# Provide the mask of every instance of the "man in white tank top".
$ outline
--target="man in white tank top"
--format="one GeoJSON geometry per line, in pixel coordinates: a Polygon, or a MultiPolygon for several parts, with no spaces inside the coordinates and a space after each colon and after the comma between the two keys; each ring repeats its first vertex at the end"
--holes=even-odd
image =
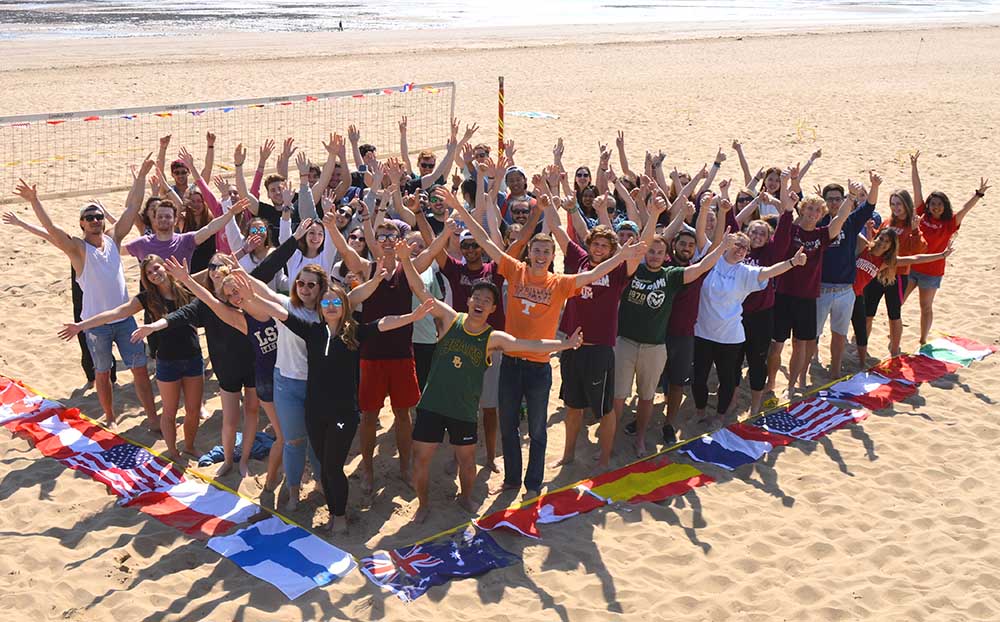
{"type": "MultiPolygon", "coordinates": [[[[68,256],[77,275],[77,280],[83,292],[83,309],[81,315],[83,320],[120,306],[129,300],[120,255],[121,241],[132,227],[145,190],[145,179],[154,163],[147,157],[140,168],[135,184],[126,201],[126,209],[109,234],[105,233],[105,211],[99,203],[87,202],[80,211],[81,237],[73,236],[55,225],[39,201],[36,187],[21,180],[15,193],[31,204],[37,218],[48,234],[47,239],[68,256]]],[[[129,318],[86,331],[87,343],[95,365],[95,386],[107,424],[114,424],[115,417],[110,370],[113,362],[112,343],[116,343],[122,360],[132,371],[136,394],[145,411],[147,422],[153,430],[159,428],[146,362],[144,345],[130,342],[131,333],[136,329],[135,319],[129,318]]]]}

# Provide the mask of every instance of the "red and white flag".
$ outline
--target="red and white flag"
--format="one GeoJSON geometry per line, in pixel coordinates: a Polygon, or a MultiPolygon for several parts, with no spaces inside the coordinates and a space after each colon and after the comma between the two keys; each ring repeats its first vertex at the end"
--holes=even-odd
{"type": "Polygon", "coordinates": [[[849,410],[838,407],[821,398],[813,398],[795,403],[783,410],[767,414],[751,422],[751,424],[769,431],[805,440],[815,440],[844,425],[865,420],[868,416],[868,412],[863,410],[849,410]]]}
{"type": "Polygon", "coordinates": [[[204,482],[192,479],[186,479],[176,485],[138,495],[125,504],[151,516],[168,525],[196,538],[203,539],[225,534],[260,512],[261,508],[230,492],[222,490],[204,482]]]}
{"type": "Polygon", "coordinates": [[[104,484],[115,494],[122,498],[119,503],[123,504],[134,497],[178,484],[185,480],[184,474],[170,462],[153,454],[144,448],[127,442],[123,442],[107,450],[97,453],[85,453],[75,454],[59,460],[68,467],[85,473],[95,480],[104,484]]]}

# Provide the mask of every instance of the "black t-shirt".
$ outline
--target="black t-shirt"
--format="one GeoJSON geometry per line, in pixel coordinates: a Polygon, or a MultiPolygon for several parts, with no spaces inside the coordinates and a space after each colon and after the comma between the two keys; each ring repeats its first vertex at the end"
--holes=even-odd
{"type": "Polygon", "coordinates": [[[206,269],[212,257],[216,252],[215,235],[212,235],[202,243],[196,247],[192,255],[190,266],[190,272],[196,273],[206,269]]]}
{"type": "MultiPolygon", "coordinates": [[[[259,201],[257,217],[267,220],[271,247],[277,247],[279,244],[279,236],[280,222],[282,211],[274,206],[265,202],[259,201]]],[[[291,217],[291,228],[294,232],[300,222],[298,211],[295,207],[298,201],[293,200],[293,207],[291,217]]]]}
{"type": "MultiPolygon", "coordinates": [[[[184,324],[177,324],[152,334],[157,336],[157,358],[164,360],[187,360],[201,354],[197,333],[193,326],[184,324]]],[[[151,311],[148,300],[149,291],[143,291],[135,296],[151,320],[160,319],[151,311]]],[[[168,313],[176,311],[178,307],[175,300],[166,300],[166,309],[168,313]]]]}
{"type": "MultiPolygon", "coordinates": [[[[167,315],[168,329],[183,325],[204,327],[211,362],[216,374],[221,378],[241,378],[254,376],[255,356],[247,336],[217,317],[210,307],[197,298],[186,305],[167,315]]],[[[165,340],[161,340],[160,351],[162,352],[165,340]]]]}

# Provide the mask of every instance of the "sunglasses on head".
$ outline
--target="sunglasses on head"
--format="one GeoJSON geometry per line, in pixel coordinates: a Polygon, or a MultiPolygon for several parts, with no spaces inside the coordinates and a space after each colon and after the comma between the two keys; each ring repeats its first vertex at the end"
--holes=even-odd
{"type": "Polygon", "coordinates": [[[87,222],[102,221],[105,219],[104,214],[100,213],[93,214],[87,214],[81,217],[87,222]]]}
{"type": "Polygon", "coordinates": [[[376,235],[376,240],[380,242],[389,241],[395,241],[398,239],[398,235],[394,233],[384,233],[376,235]]]}
{"type": "Polygon", "coordinates": [[[331,307],[339,307],[337,308],[344,306],[340,298],[335,298],[333,299],[324,299],[320,301],[321,307],[326,308],[331,307]]]}
{"type": "Polygon", "coordinates": [[[317,282],[309,281],[305,281],[300,279],[296,279],[296,284],[300,287],[304,287],[309,290],[313,290],[319,285],[317,282]]]}
{"type": "Polygon", "coordinates": [[[267,228],[264,226],[249,227],[249,234],[260,234],[262,235],[267,233],[267,228]]]}

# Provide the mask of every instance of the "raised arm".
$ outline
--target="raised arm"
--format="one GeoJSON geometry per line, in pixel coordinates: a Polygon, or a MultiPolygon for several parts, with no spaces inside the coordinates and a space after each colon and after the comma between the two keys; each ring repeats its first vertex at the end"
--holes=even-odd
{"type": "Polygon", "coordinates": [[[205,180],[211,179],[214,164],[216,135],[210,131],[206,131],[206,153],[204,165],[201,172],[201,178],[205,180]]]}
{"type": "Polygon", "coordinates": [[[259,197],[260,186],[266,167],[267,161],[273,153],[275,148],[275,143],[273,139],[267,138],[259,149],[259,157],[250,189],[250,194],[256,198],[259,197]]]}
{"type": "Polygon", "coordinates": [[[465,222],[477,243],[486,251],[488,255],[498,261],[501,256],[507,254],[496,245],[482,226],[455,197],[455,196],[442,186],[434,190],[435,195],[441,199],[459,215],[461,220],[465,222]]]}
{"type": "MultiPolygon", "coordinates": [[[[261,287],[244,273],[236,272],[235,277],[236,290],[240,297],[240,304],[244,311],[258,317],[270,317],[276,320],[284,322],[288,319],[289,314],[286,308],[275,300],[263,297],[261,287]]],[[[268,290],[264,286],[263,291],[268,290]]]]}
{"type": "Polygon", "coordinates": [[[117,307],[98,314],[80,322],[70,323],[65,323],[58,334],[61,339],[68,341],[76,337],[79,333],[96,327],[126,319],[142,310],[142,306],[138,299],[134,297],[117,307]]]}
{"type": "Polygon", "coordinates": [[[571,239],[563,226],[557,210],[549,195],[541,195],[538,199],[538,205],[543,209],[548,229],[558,245],[563,255],[565,256],[571,239]]]}
{"type": "Polygon", "coordinates": [[[389,332],[406,326],[422,319],[433,309],[439,305],[445,305],[438,301],[432,299],[423,301],[415,310],[407,314],[386,316],[378,320],[377,327],[380,332],[389,332]]]}
{"type": "Polygon", "coordinates": [[[422,273],[430,267],[434,261],[435,257],[445,250],[450,239],[459,232],[458,226],[454,219],[450,218],[446,221],[445,226],[441,233],[418,255],[413,260],[414,267],[418,273],[422,273]]]}
{"type": "Polygon", "coordinates": [[[337,162],[338,154],[344,139],[338,134],[331,134],[328,142],[321,141],[324,148],[327,152],[327,158],[321,170],[320,176],[316,183],[311,187],[313,197],[319,196],[323,197],[331,181],[337,162]]]}
{"type": "Polygon", "coordinates": [[[730,236],[726,236],[721,243],[715,246],[712,251],[703,257],[696,263],[684,268],[683,280],[684,284],[690,284],[714,267],[717,262],[732,245],[734,241],[734,237],[730,236]]]}
{"type": "Polygon", "coordinates": [[[400,144],[400,159],[404,167],[407,174],[412,174],[412,164],[409,155],[409,151],[407,133],[407,117],[403,116],[399,122],[400,144]]]}
{"type": "Polygon", "coordinates": [[[802,166],[799,172],[798,177],[800,184],[802,179],[806,174],[816,160],[820,158],[822,154],[822,150],[818,148],[811,154],[805,165],[802,166]]]}
{"type": "Polygon", "coordinates": [[[954,239],[951,239],[946,249],[938,253],[910,255],[910,256],[897,257],[896,266],[907,266],[917,264],[925,263],[942,259],[949,257],[954,251],[954,239]]]}
{"type": "Polygon", "coordinates": [[[737,154],[743,175],[745,186],[749,186],[752,178],[749,165],[743,150],[742,143],[737,139],[732,140],[732,147],[737,154]]]}
{"type": "Polygon", "coordinates": [[[916,152],[910,155],[911,173],[911,179],[913,191],[913,199],[915,207],[923,204],[924,200],[922,192],[922,187],[918,169],[918,160],[921,152],[918,149],[916,152]]]}
{"type": "Polygon", "coordinates": [[[540,340],[518,339],[503,331],[493,331],[488,339],[487,351],[524,352],[543,354],[571,349],[577,349],[583,342],[582,328],[578,327],[573,334],[563,339],[544,339],[540,340]]]}
{"type": "MultiPolygon", "coordinates": [[[[660,215],[666,210],[666,201],[660,196],[656,196],[649,206],[649,216],[639,237],[639,241],[647,246],[651,243],[656,231],[656,225],[660,215]]],[[[627,260],[628,275],[634,274],[642,261],[642,257],[635,257],[627,260]]]]}
{"type": "Polygon", "coordinates": [[[802,247],[799,247],[794,255],[789,259],[763,269],[758,272],[757,278],[758,282],[763,282],[767,280],[781,275],[797,266],[803,266],[807,261],[807,257],[802,247]]]}
{"type": "Polygon", "coordinates": [[[115,223],[112,237],[119,246],[134,224],[137,214],[143,203],[145,193],[146,177],[155,165],[149,153],[141,164],[134,180],[133,185],[126,200],[126,208],[119,220],[115,223]]]}
{"type": "Polygon", "coordinates": [[[195,242],[199,245],[204,242],[210,237],[223,229],[227,222],[245,209],[249,204],[248,199],[241,199],[221,216],[215,218],[202,228],[195,232],[195,242]]]}
{"type": "MultiPolygon", "coordinates": [[[[159,139],[156,161],[155,164],[156,170],[163,171],[166,165],[166,153],[172,136],[168,134],[159,139]]],[[[159,189],[154,186],[153,190],[154,194],[159,194],[159,189]]],[[[165,184],[167,183],[166,177],[160,180],[165,184]]]]}
{"type": "Polygon", "coordinates": [[[462,146],[469,141],[474,134],[479,129],[477,124],[467,126],[462,138],[456,142],[453,140],[457,137],[458,121],[453,119],[452,124],[452,141],[449,141],[449,145],[445,155],[431,174],[430,176],[421,176],[421,185],[424,190],[428,189],[440,178],[451,170],[455,155],[462,146]]]}
{"type": "Polygon", "coordinates": [[[82,272],[83,266],[83,255],[82,250],[77,240],[55,225],[39,200],[36,185],[29,186],[23,179],[19,179],[19,183],[13,193],[30,203],[37,219],[48,234],[52,243],[69,257],[78,274],[82,272]]]}
{"type": "Polygon", "coordinates": [[[627,245],[612,257],[607,259],[588,271],[577,274],[575,278],[575,287],[578,289],[591,284],[611,272],[616,268],[624,261],[636,258],[641,258],[644,254],[647,248],[645,243],[638,242],[634,242],[627,245]]]}
{"type": "Polygon", "coordinates": [[[839,235],[843,227],[854,207],[854,200],[849,194],[841,204],[836,216],[830,223],[828,232],[831,240],[835,240],[839,235]]]}
{"type": "Polygon", "coordinates": [[[620,168],[623,176],[633,181],[637,180],[637,175],[630,170],[625,148],[625,141],[623,131],[619,130],[617,134],[616,145],[618,151],[620,168]]]}
{"type": "Polygon", "coordinates": [[[175,257],[165,258],[165,267],[167,271],[176,280],[184,285],[194,295],[210,308],[217,317],[245,335],[248,330],[245,317],[241,311],[224,303],[204,287],[190,275],[186,259],[183,264],[178,262],[175,257]]]}
{"type": "MultiPolygon", "coordinates": [[[[248,201],[248,207],[251,213],[256,217],[259,213],[259,201],[256,195],[247,189],[243,168],[247,153],[245,148],[240,142],[235,149],[234,155],[235,177],[236,187],[240,197],[248,201]]],[[[264,158],[265,147],[261,147],[261,154],[262,161],[266,161],[264,158]]],[[[273,149],[273,141],[269,141],[271,144],[273,149]]]]}
{"type": "Polygon", "coordinates": [[[286,179],[289,177],[289,165],[293,154],[297,151],[297,147],[294,146],[294,140],[291,136],[284,140],[282,150],[276,162],[276,170],[279,175],[286,179]]]}
{"type": "Polygon", "coordinates": [[[363,258],[350,246],[336,225],[335,212],[331,212],[324,216],[323,224],[327,232],[326,241],[333,243],[348,269],[358,274],[368,274],[370,270],[370,261],[363,258]]]}
{"type": "Polygon", "coordinates": [[[308,178],[309,168],[309,162],[304,152],[300,152],[296,157],[295,162],[299,175],[298,209],[299,219],[303,220],[307,218],[318,219],[319,217],[316,211],[314,198],[308,178]]]}
{"type": "Polygon", "coordinates": [[[24,221],[17,216],[14,212],[8,211],[3,214],[2,221],[6,224],[20,227],[28,232],[37,236],[53,244],[52,236],[43,228],[37,225],[24,221]]]}
{"type": "Polygon", "coordinates": [[[350,290],[348,294],[348,299],[351,304],[355,308],[367,300],[376,290],[381,282],[389,276],[388,270],[384,266],[385,259],[381,258],[376,262],[376,267],[371,277],[356,287],[350,290]]]}
{"type": "Polygon", "coordinates": [[[985,192],[991,187],[988,185],[989,179],[985,178],[981,178],[980,186],[975,190],[973,195],[955,215],[957,225],[961,225],[964,218],[973,207],[977,204],[979,200],[985,196],[985,192]]]}
{"type": "Polygon", "coordinates": [[[717,152],[715,159],[702,185],[698,190],[698,194],[709,189],[717,174],[721,168],[721,164],[725,161],[726,156],[721,147],[720,147],[717,152]]]}

